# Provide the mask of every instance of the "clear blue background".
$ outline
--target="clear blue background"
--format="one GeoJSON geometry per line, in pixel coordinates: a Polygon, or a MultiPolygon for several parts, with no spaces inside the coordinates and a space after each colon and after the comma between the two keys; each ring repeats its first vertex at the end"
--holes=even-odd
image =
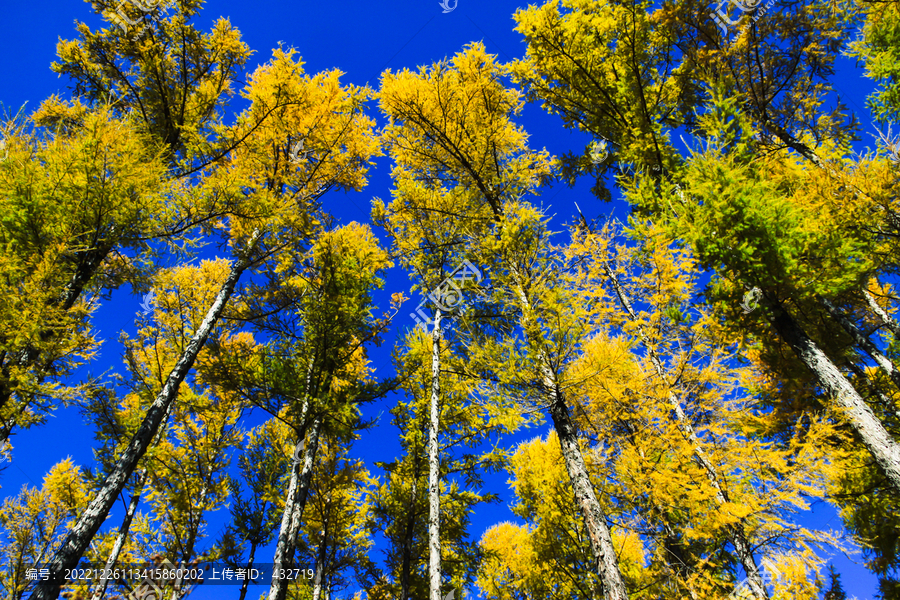
{"type": "MultiPolygon", "coordinates": [[[[248,64],[248,72],[268,60],[279,43],[300,50],[308,74],[337,67],[345,73],[344,81],[376,87],[383,69],[413,69],[456,54],[469,42],[480,41],[504,63],[525,54],[522,38],[513,31],[512,13],[523,4],[513,0],[460,0],[456,9],[445,15],[437,0],[406,0],[390,2],[288,2],[284,0],[256,0],[249,2],[210,0],[197,25],[206,32],[219,16],[228,17],[255,54],[248,64]]],[[[74,20],[85,21],[95,28],[101,24],[88,3],[76,1],[14,2],[4,1],[0,38],[0,103],[13,112],[26,103],[28,113],[53,93],[69,97],[69,80],[59,78],[50,70],[58,38],[75,38],[74,20]]],[[[79,464],[92,467],[93,432],[75,409],[57,411],[47,425],[14,435],[14,460],[0,475],[3,497],[16,494],[23,485],[38,486],[52,465],[69,455],[79,464]]],[[[97,313],[95,324],[105,342],[100,357],[89,368],[93,373],[122,368],[121,348],[117,340],[121,330],[132,334],[141,298],[122,288],[97,313]]],[[[559,184],[543,191],[542,205],[555,216],[556,231],[572,218],[577,201],[588,217],[612,213],[624,219],[629,210],[620,201],[605,205],[590,196],[588,180],[571,189],[559,184]]],[[[581,152],[588,140],[584,135],[562,129],[560,119],[544,114],[538,106],[528,105],[520,121],[531,136],[531,147],[545,147],[552,153],[581,152]]],[[[372,197],[390,198],[389,160],[381,158],[368,187],[362,193],[334,193],[325,199],[326,207],[343,222],[367,222],[372,197]]],[[[366,417],[382,415],[379,428],[367,433],[355,448],[354,455],[364,457],[374,474],[373,462],[393,460],[400,452],[388,410],[395,399],[389,398],[365,408],[366,417]]],[[[860,146],[875,146],[864,98],[873,87],[850,62],[842,58],[836,86],[865,129],[860,146]]],[[[849,595],[873,599],[878,583],[861,565],[861,555],[832,557],[849,595]]],[[[474,515],[471,536],[477,540],[491,524],[515,519],[506,506],[512,499],[504,474],[488,479],[488,489],[500,493],[505,505],[482,508],[474,515]]],[[[831,506],[820,504],[799,519],[806,527],[840,529],[842,524],[831,506]]],[[[378,376],[390,376],[392,337],[371,355],[378,376]]],[[[405,274],[395,269],[378,301],[384,308],[391,293],[410,289],[405,274]]],[[[191,598],[237,598],[239,587],[217,587],[198,588],[191,598]]],[[[224,514],[211,516],[207,532],[212,541],[224,525],[224,514]]],[[[510,447],[521,440],[547,434],[546,424],[509,440],[510,447]]],[[[125,510],[120,502],[113,509],[109,527],[117,527],[125,510]]],[[[403,311],[398,317],[397,325],[404,329],[415,324],[403,311]]],[[[268,562],[274,551],[267,549],[257,552],[258,560],[268,562]]],[[[248,598],[256,598],[266,587],[251,588],[248,598]]],[[[243,108],[240,98],[234,102],[234,114],[243,108]]],[[[403,306],[411,312],[418,298],[403,306]]],[[[377,115],[373,102],[369,114],[377,115]]]]}

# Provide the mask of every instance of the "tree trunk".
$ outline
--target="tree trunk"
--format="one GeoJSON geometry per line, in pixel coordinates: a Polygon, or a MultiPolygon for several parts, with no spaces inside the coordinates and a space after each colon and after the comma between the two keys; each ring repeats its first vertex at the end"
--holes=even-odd
{"type": "Polygon", "coordinates": [[[319,545],[316,556],[315,571],[313,586],[313,596],[312,600],[321,600],[325,569],[325,565],[327,557],[327,531],[322,531],[319,545]]]}
{"type": "MultiPolygon", "coordinates": [[[[251,580],[249,571],[242,584],[240,592],[239,600],[245,600],[245,599],[251,580]]],[[[248,570],[253,568],[257,546],[256,542],[252,540],[248,560],[248,570]]]]}
{"type": "MultiPolygon", "coordinates": [[[[273,563],[273,575],[268,600],[285,600],[289,580],[278,576],[280,570],[293,568],[294,556],[303,513],[308,496],[315,456],[319,442],[322,420],[321,415],[316,415],[311,425],[306,443],[302,468],[296,463],[292,464],[291,478],[273,563]]],[[[301,439],[297,444],[304,443],[301,439]]]]}
{"type": "Polygon", "coordinates": [[[794,351],[798,357],[816,377],[819,383],[833,398],[840,409],[839,413],[846,419],[896,491],[900,492],[900,448],[857,391],[835,365],[795,321],[782,306],[775,304],[773,308],[772,324],[781,337],[794,351]]]}
{"type": "Polygon", "coordinates": [[[428,524],[429,538],[429,600],[441,600],[441,583],[442,579],[441,566],[440,525],[440,461],[438,439],[440,412],[440,360],[441,310],[436,307],[432,335],[432,376],[430,410],[429,441],[429,520],[428,524]]]}
{"type": "Polygon", "coordinates": [[[886,326],[891,330],[894,335],[900,336],[900,325],[889,315],[880,306],[870,292],[864,289],[863,294],[870,308],[873,312],[882,322],[886,326]]]}
{"type": "Polygon", "coordinates": [[[606,519],[589,478],[583,456],[578,444],[576,427],[572,421],[562,392],[555,383],[549,367],[545,366],[544,383],[548,396],[549,411],[558,437],[564,462],[574,491],[576,502],[583,516],[591,547],[597,562],[597,571],[603,585],[604,600],[628,600],[628,593],[618,565],[618,561],[606,519]]]}
{"type": "Polygon", "coordinates": [[[102,600],[106,592],[109,580],[106,576],[115,566],[117,562],[138,507],[143,486],[148,475],[148,470],[143,470],[136,481],[133,495],[132,495],[113,547],[103,570],[101,579],[91,592],[92,600],[102,600]]]}
{"type": "MultiPolygon", "coordinates": [[[[604,512],[598,501],[592,484],[589,478],[583,456],[578,444],[576,427],[571,419],[564,395],[557,385],[555,376],[542,349],[539,354],[543,392],[546,396],[548,407],[561,448],[562,454],[574,493],[577,506],[583,517],[593,554],[597,562],[597,574],[601,581],[605,600],[628,600],[628,593],[618,565],[618,561],[604,512]]],[[[518,272],[511,269],[523,315],[528,319],[533,312],[533,307],[525,291],[524,283],[518,272]]],[[[542,348],[543,340],[531,340],[542,348]]]]}
{"type": "MultiPolygon", "coordinates": [[[[716,500],[720,507],[729,501],[727,491],[722,487],[718,473],[710,461],[680,403],[669,387],[668,400],[676,419],[676,423],[684,438],[691,444],[694,460],[703,470],[708,480],[716,492],[716,500]]],[[[731,527],[730,539],[740,562],[745,571],[748,586],[752,594],[760,600],[768,600],[768,593],[742,523],[740,522],[731,527]]],[[[615,273],[609,265],[605,264],[604,269],[614,288],[616,295],[624,309],[634,323],[638,322],[637,316],[632,306],[629,296],[622,287],[615,273]]],[[[642,343],[646,349],[659,379],[668,385],[662,363],[652,345],[648,343],[648,339],[642,327],[638,326],[637,331],[642,343]]]]}
{"type": "Polygon", "coordinates": [[[889,377],[894,384],[900,389],[900,372],[896,367],[868,338],[852,321],[832,304],[829,300],[822,298],[821,300],[822,304],[831,315],[853,339],[855,344],[869,355],[889,377]]]}
{"type": "Polygon", "coordinates": [[[49,570],[49,579],[40,583],[31,596],[31,600],[55,600],[59,595],[61,585],[65,583],[63,576],[65,570],[75,568],[119,495],[152,441],[171,405],[177,396],[180,385],[192,367],[207,338],[220,317],[242,274],[250,264],[250,254],[255,248],[260,236],[258,229],[249,240],[247,252],[235,263],[203,321],[169,375],[162,389],[148,410],[138,430],[97,493],[82,514],[53,558],[41,568],[49,570]]]}
{"type": "Polygon", "coordinates": [[[410,499],[406,516],[407,521],[401,551],[402,556],[401,565],[401,593],[400,600],[409,600],[410,572],[411,568],[412,540],[414,529],[416,513],[415,509],[418,475],[418,471],[416,468],[412,485],[410,499]]]}

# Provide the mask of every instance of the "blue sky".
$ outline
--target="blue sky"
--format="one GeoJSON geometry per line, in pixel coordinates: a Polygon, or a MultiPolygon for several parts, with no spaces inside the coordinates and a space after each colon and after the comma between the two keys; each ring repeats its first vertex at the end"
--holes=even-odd
{"type": "MultiPolygon", "coordinates": [[[[221,15],[230,19],[256,54],[250,59],[249,70],[268,60],[279,43],[299,50],[308,73],[335,68],[343,70],[347,82],[377,86],[380,72],[428,64],[460,51],[468,42],[481,41],[504,62],[524,54],[523,40],[513,30],[512,13],[523,4],[516,0],[460,1],[454,11],[444,14],[437,0],[404,0],[392,2],[313,2],[209,0],[198,24],[205,30],[221,15]]],[[[73,38],[75,20],[100,24],[87,2],[52,0],[44,2],[6,2],[0,33],[0,102],[13,112],[27,102],[26,111],[35,110],[42,100],[55,93],[67,98],[69,82],[50,71],[58,38],[73,38]]],[[[17,493],[23,484],[38,485],[49,468],[67,455],[82,465],[92,465],[92,430],[74,410],[58,411],[46,426],[15,435],[15,459],[0,476],[3,497],[17,493]]],[[[128,289],[121,289],[99,310],[95,324],[106,343],[91,370],[96,373],[122,366],[119,331],[133,332],[140,299],[128,289]]],[[[628,209],[621,203],[602,204],[589,194],[589,181],[570,189],[561,184],[544,191],[542,201],[549,214],[556,214],[557,231],[574,213],[577,202],[589,217],[612,212],[623,219],[628,209]]],[[[583,135],[563,129],[559,120],[543,113],[538,106],[527,106],[520,121],[530,134],[532,147],[546,147],[553,155],[582,150],[587,140],[583,135]]],[[[343,222],[369,220],[369,208],[372,197],[389,198],[389,160],[380,158],[369,187],[360,193],[334,193],[325,200],[327,208],[343,222]]],[[[381,427],[366,435],[356,447],[356,453],[368,462],[392,460],[398,453],[395,430],[389,425],[390,398],[365,408],[368,418],[384,413],[381,427]]],[[[837,86],[864,126],[870,123],[863,99],[871,87],[849,61],[842,60],[837,86]]],[[[862,599],[875,597],[875,579],[852,561],[840,555],[834,558],[848,592],[862,599]]],[[[489,506],[475,515],[471,535],[477,539],[489,525],[513,518],[505,506],[489,506]]],[[[831,507],[822,504],[800,520],[806,525],[838,529],[842,525],[831,507]]],[[[371,356],[380,376],[389,376],[392,337],[371,356]]],[[[410,290],[406,276],[397,270],[390,276],[380,300],[383,307],[391,293],[410,290]]],[[[505,474],[489,479],[489,486],[509,502],[505,474]]],[[[228,588],[216,587],[193,594],[194,598],[220,598],[228,588]]],[[[509,443],[547,433],[547,425],[528,431],[509,443]]],[[[222,525],[222,519],[212,518],[208,532],[214,538],[222,525]]],[[[118,503],[109,522],[117,527],[124,510],[118,503]]],[[[413,321],[400,314],[400,328],[412,327],[413,321]]],[[[875,144],[869,134],[864,132],[862,145],[875,144]]],[[[235,112],[244,107],[236,101],[235,112]]],[[[404,307],[412,309],[416,300],[404,307]]]]}

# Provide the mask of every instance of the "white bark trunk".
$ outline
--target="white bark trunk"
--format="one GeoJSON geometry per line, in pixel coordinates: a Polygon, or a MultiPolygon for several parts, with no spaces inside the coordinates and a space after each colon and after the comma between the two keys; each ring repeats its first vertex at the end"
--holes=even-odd
{"type": "Polygon", "coordinates": [[[870,308],[873,312],[895,335],[900,336],[900,324],[883,310],[872,295],[868,290],[863,290],[863,294],[870,308]]]}
{"type": "Polygon", "coordinates": [[[143,470],[140,474],[135,484],[134,492],[131,498],[121,525],[115,542],[103,570],[101,579],[97,584],[92,591],[92,600],[102,600],[108,587],[109,579],[105,576],[113,570],[117,562],[138,507],[143,486],[148,474],[147,470],[143,470]]]}
{"type": "Polygon", "coordinates": [[[845,418],[859,437],[895,490],[900,491],[900,447],[887,431],[860,395],[836,366],[781,306],[775,304],[771,321],[775,329],[817,379],[822,387],[833,397],[841,415],[845,418]]]}
{"type": "Polygon", "coordinates": [[[856,325],[828,300],[823,298],[821,302],[829,313],[853,339],[856,344],[871,357],[888,376],[895,385],[900,389],[900,372],[896,367],[866,336],[856,325]]]}
{"type": "Polygon", "coordinates": [[[309,491],[315,457],[317,451],[322,422],[321,416],[317,415],[313,419],[306,442],[302,470],[299,464],[292,464],[291,479],[275,553],[272,582],[267,600],[285,600],[289,580],[279,577],[279,569],[293,569],[294,556],[302,518],[309,491]]]}
{"type": "Polygon", "coordinates": [[[250,239],[246,253],[234,265],[199,328],[185,348],[180,358],[170,373],[162,389],[148,410],[139,428],[98,491],[73,527],[60,548],[49,562],[41,567],[49,571],[49,579],[39,584],[31,596],[31,600],[56,600],[64,583],[63,575],[66,570],[75,568],[121,492],[149,446],[171,404],[177,396],[179,386],[190,370],[213,328],[218,321],[242,274],[250,264],[250,255],[257,245],[261,233],[257,230],[250,239]]]}
{"type": "Polygon", "coordinates": [[[429,518],[428,526],[429,536],[429,594],[430,600],[441,600],[441,579],[440,524],[440,484],[438,435],[440,422],[440,362],[441,310],[436,307],[432,335],[432,378],[430,408],[429,445],[429,518]]]}
{"type": "MultiPolygon", "coordinates": [[[[680,403],[669,387],[668,400],[676,418],[676,423],[683,436],[691,444],[694,460],[703,470],[708,480],[716,493],[716,500],[720,507],[729,501],[727,491],[722,487],[718,473],[710,461],[680,403]]],[[[752,594],[759,600],[768,600],[768,593],[742,523],[737,523],[731,530],[730,539],[741,564],[745,571],[748,586],[752,594]]],[[[615,273],[609,265],[605,264],[604,269],[613,286],[621,305],[635,324],[638,320],[628,295],[622,287],[615,273]]],[[[663,364],[640,325],[637,330],[642,343],[646,349],[659,379],[667,384],[663,364]]]]}
{"type": "Polygon", "coordinates": [[[582,514],[592,550],[597,561],[597,571],[602,583],[605,600],[628,600],[628,593],[618,565],[618,560],[606,519],[589,478],[583,456],[578,444],[576,427],[572,421],[563,395],[553,379],[548,367],[545,367],[544,384],[547,389],[549,409],[559,441],[563,458],[574,492],[576,503],[582,514]]]}
{"type": "MultiPolygon", "coordinates": [[[[545,353],[541,349],[538,359],[541,365],[541,376],[550,414],[558,437],[567,472],[573,489],[577,506],[583,517],[592,551],[597,562],[597,574],[601,581],[605,600],[628,600],[628,593],[619,566],[605,514],[597,499],[578,443],[576,426],[571,419],[564,395],[557,385],[556,375],[548,363],[545,353]]],[[[516,286],[516,291],[523,313],[528,316],[534,312],[519,273],[512,271],[516,286]]],[[[544,340],[531,340],[542,347],[544,340]]]]}
{"type": "Polygon", "coordinates": [[[325,530],[321,534],[320,544],[317,550],[315,568],[315,572],[313,586],[313,596],[312,600],[321,600],[324,580],[325,564],[327,553],[327,536],[325,530]]]}

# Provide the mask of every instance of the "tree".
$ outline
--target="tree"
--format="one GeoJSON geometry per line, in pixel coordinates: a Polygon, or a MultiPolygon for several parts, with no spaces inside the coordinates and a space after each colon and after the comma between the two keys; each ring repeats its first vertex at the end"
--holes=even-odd
{"type": "MultiPolygon", "coordinates": [[[[829,11],[781,3],[762,14],[744,15],[739,27],[717,33],[706,6],[690,3],[652,9],[632,3],[594,3],[552,2],[517,12],[518,29],[529,42],[528,56],[511,67],[527,95],[562,117],[566,125],[591,134],[595,143],[606,144],[611,157],[595,167],[587,154],[570,157],[563,172],[571,181],[585,170],[595,175],[615,174],[627,196],[640,213],[662,223],[671,220],[682,224],[671,234],[695,250],[703,266],[717,272],[710,293],[718,308],[731,307],[728,319],[750,345],[765,339],[762,357],[777,384],[768,385],[763,395],[784,417],[785,429],[804,412],[824,403],[849,424],[878,467],[879,496],[896,496],[898,480],[897,428],[890,407],[896,388],[896,364],[884,350],[894,343],[888,322],[880,317],[893,311],[890,295],[878,299],[884,277],[896,270],[893,250],[896,238],[895,173],[889,166],[896,139],[886,134],[882,154],[853,158],[848,147],[856,132],[855,118],[828,97],[834,57],[858,22],[857,5],[829,11]],[[738,309],[745,294],[760,294],[762,306],[743,317],[738,309]],[[678,150],[673,134],[681,126],[693,138],[686,153],[678,150]],[[692,189],[698,174],[715,184],[692,189]],[[879,370],[867,369],[868,360],[878,364],[879,370]]],[[[880,117],[891,114],[889,41],[894,6],[866,5],[863,38],[851,48],[886,85],[873,104],[880,117]]]]}
{"type": "Polygon", "coordinates": [[[441,600],[440,465],[439,439],[441,424],[442,322],[457,305],[459,285],[445,278],[456,276],[479,235],[489,234],[491,224],[502,220],[504,200],[536,187],[548,171],[547,154],[528,151],[525,133],[510,119],[522,106],[517,94],[501,84],[502,70],[480,44],[473,44],[449,61],[443,61],[419,72],[384,73],[378,97],[382,111],[392,120],[384,133],[387,147],[395,161],[393,201],[388,205],[376,199],[372,218],[388,230],[403,264],[416,275],[416,288],[442,300],[435,302],[431,327],[431,370],[429,427],[429,600],[441,600]]]}
{"type": "Polygon", "coordinates": [[[273,63],[259,69],[245,93],[252,105],[234,128],[245,142],[225,160],[223,156],[203,180],[198,195],[214,202],[219,196],[234,200],[235,216],[226,222],[219,220],[220,230],[224,230],[237,256],[205,314],[196,315],[197,328],[150,409],[141,427],[66,542],[49,564],[53,580],[39,587],[35,598],[55,598],[59,590],[59,574],[76,563],[101,525],[106,514],[153,438],[185,378],[231,297],[241,276],[252,264],[280,256],[284,261],[289,254],[284,249],[302,247],[317,226],[315,198],[337,182],[349,188],[364,183],[365,168],[343,173],[347,163],[367,159],[372,149],[369,121],[358,114],[356,98],[363,92],[355,89],[341,91],[337,72],[314,80],[303,79],[291,53],[277,51],[273,63]],[[316,106],[320,117],[317,139],[329,144],[316,164],[290,164],[283,141],[300,128],[297,120],[317,118],[308,107],[319,96],[324,100],[316,106]],[[252,118],[259,112],[273,116],[264,128],[252,118]],[[340,153],[331,151],[337,143],[342,143],[340,153]],[[278,81],[291,82],[285,88],[278,81]]]}
{"type": "MultiPolygon", "coordinates": [[[[4,259],[10,297],[29,297],[29,306],[16,307],[14,321],[37,310],[24,337],[2,325],[0,369],[0,438],[7,439],[14,427],[39,423],[57,400],[70,401],[80,388],[69,389],[53,384],[93,352],[94,342],[86,329],[95,296],[104,296],[127,281],[142,290],[160,247],[150,241],[177,244],[194,225],[220,217],[229,207],[221,194],[212,202],[199,202],[195,194],[185,199],[186,181],[166,178],[195,173],[238,143],[222,135],[221,113],[250,51],[227,21],[220,20],[211,34],[202,34],[188,22],[197,16],[202,2],[178,2],[173,17],[164,17],[162,2],[153,2],[151,34],[136,42],[116,26],[93,33],[85,23],[78,23],[79,41],[60,41],[54,71],[72,77],[76,98],[68,104],[53,96],[42,104],[31,120],[46,133],[28,131],[14,123],[5,123],[6,159],[0,167],[0,186],[7,216],[5,246],[17,239],[18,250],[4,259]]],[[[112,17],[111,2],[93,3],[96,12],[112,17]]]]}
{"type": "Polygon", "coordinates": [[[26,569],[38,564],[48,555],[54,552],[64,540],[66,532],[74,517],[87,501],[87,491],[83,475],[69,458],[53,466],[45,478],[40,489],[24,486],[17,498],[8,498],[0,508],[0,525],[3,531],[2,552],[4,567],[0,574],[0,581],[5,597],[14,600],[22,599],[30,589],[33,595],[34,583],[26,578],[26,569]]]}
{"type": "Polygon", "coordinates": [[[19,128],[7,140],[7,157],[0,165],[0,189],[5,217],[0,233],[4,248],[0,263],[4,273],[2,294],[10,301],[0,319],[0,444],[4,444],[15,428],[41,423],[58,402],[72,402],[86,392],[86,386],[63,385],[59,382],[95,353],[98,344],[90,332],[90,317],[97,299],[128,280],[138,280],[153,262],[147,239],[160,224],[164,166],[150,139],[140,134],[132,121],[117,119],[108,106],[92,111],[77,101],[65,106],[51,99],[32,118],[32,129],[19,128]],[[66,116],[67,126],[49,126],[48,113],[56,111],[66,116]],[[121,253],[145,254],[148,259],[126,260],[121,253]]]}
{"type": "Polygon", "coordinates": [[[380,273],[390,264],[368,227],[352,224],[322,233],[307,255],[281,266],[278,296],[272,300],[292,298],[289,313],[258,316],[260,326],[281,331],[266,347],[249,347],[249,356],[239,344],[231,348],[222,346],[214,363],[204,371],[204,376],[220,384],[234,387],[247,396],[254,396],[290,428],[295,440],[289,479],[276,546],[270,598],[282,600],[287,593],[287,581],[278,570],[290,569],[293,562],[302,518],[309,496],[317,456],[323,435],[347,436],[359,425],[358,404],[378,395],[377,386],[370,383],[365,346],[376,342],[387,321],[375,318],[370,294],[382,284],[380,273]]]}
{"type": "Polygon", "coordinates": [[[304,520],[299,551],[304,563],[313,565],[312,600],[328,600],[351,585],[351,578],[359,579],[371,571],[374,566],[367,554],[373,545],[367,526],[371,510],[364,487],[369,478],[362,461],[349,459],[350,444],[345,445],[341,439],[325,443],[314,472],[308,510],[304,511],[304,520]]]}
{"type": "Polygon", "coordinates": [[[847,598],[840,581],[840,574],[835,570],[834,565],[829,565],[828,570],[829,584],[829,588],[824,595],[823,600],[846,600],[847,598]]]}
{"type": "MultiPolygon", "coordinates": [[[[222,560],[234,568],[253,568],[257,550],[271,542],[278,524],[277,510],[280,500],[280,488],[287,474],[289,455],[289,428],[273,418],[249,433],[245,451],[238,457],[238,465],[241,481],[233,479],[229,480],[231,522],[218,545],[222,553],[222,560]],[[247,557],[244,561],[244,547],[247,546],[247,557]]],[[[247,577],[241,586],[240,600],[246,597],[250,581],[247,577]]]]}

